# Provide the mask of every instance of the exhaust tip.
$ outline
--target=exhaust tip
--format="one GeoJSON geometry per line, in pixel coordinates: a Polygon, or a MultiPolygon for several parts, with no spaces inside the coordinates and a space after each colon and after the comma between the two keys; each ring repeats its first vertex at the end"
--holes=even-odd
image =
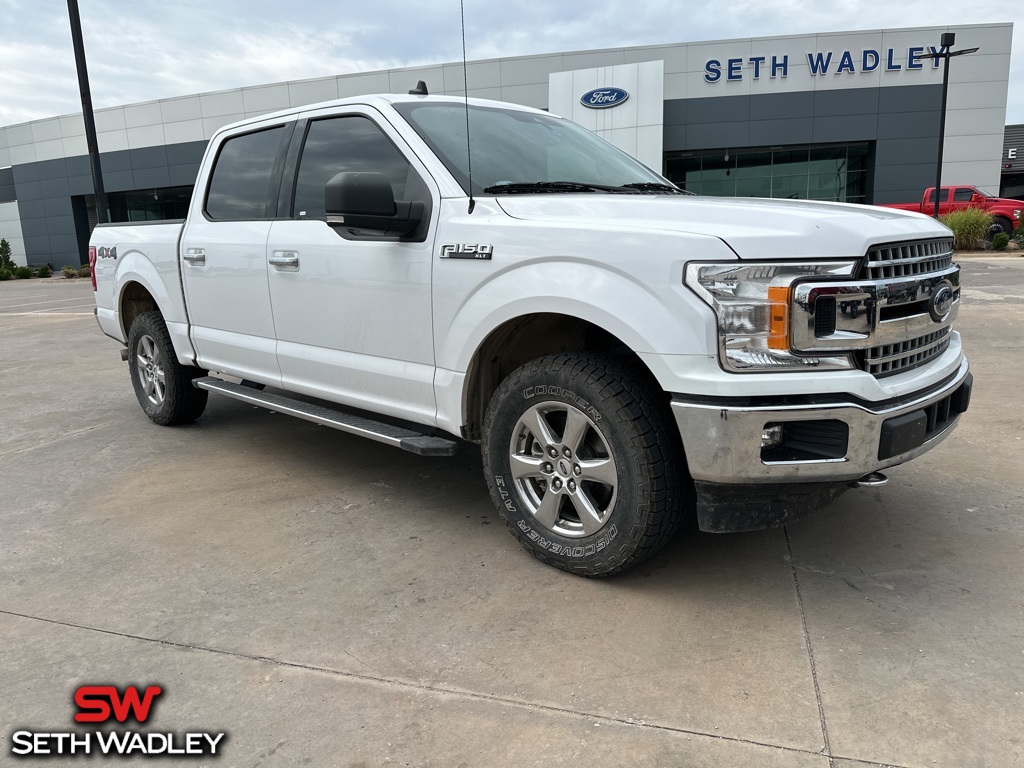
{"type": "Polygon", "coordinates": [[[853,487],[867,487],[871,488],[884,486],[889,482],[889,478],[884,474],[880,472],[873,472],[866,475],[858,480],[854,481],[850,484],[853,487]]]}

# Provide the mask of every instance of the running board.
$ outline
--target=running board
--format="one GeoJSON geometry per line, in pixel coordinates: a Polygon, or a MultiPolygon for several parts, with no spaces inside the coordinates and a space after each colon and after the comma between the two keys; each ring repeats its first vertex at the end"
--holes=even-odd
{"type": "Polygon", "coordinates": [[[192,380],[195,387],[217,393],[277,412],[295,417],[344,432],[368,438],[421,456],[450,456],[456,453],[458,445],[455,441],[440,437],[426,435],[409,429],[375,421],[355,415],[281,395],[265,392],[250,386],[228,382],[215,377],[208,376],[192,380]]]}

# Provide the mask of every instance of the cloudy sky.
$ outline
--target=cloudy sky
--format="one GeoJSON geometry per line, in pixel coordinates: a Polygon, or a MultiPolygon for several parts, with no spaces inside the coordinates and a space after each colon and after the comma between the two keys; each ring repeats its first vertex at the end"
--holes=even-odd
{"type": "MultiPolygon", "coordinates": [[[[269,2],[265,0],[131,0],[79,0],[95,108],[247,85],[458,60],[461,54],[458,0],[372,0],[269,2]]],[[[465,0],[468,58],[475,59],[583,49],[848,30],[1013,21],[1023,5],[1007,0],[816,0],[718,0],[465,0]]],[[[66,5],[62,0],[0,0],[0,126],[81,110],[66,5]]],[[[1024,123],[1024,24],[1015,27],[1007,123],[1024,123]]]]}

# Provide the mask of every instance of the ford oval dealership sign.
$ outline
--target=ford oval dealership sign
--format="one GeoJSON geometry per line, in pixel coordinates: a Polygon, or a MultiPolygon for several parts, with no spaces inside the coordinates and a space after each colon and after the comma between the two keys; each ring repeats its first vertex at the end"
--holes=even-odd
{"type": "Polygon", "coordinates": [[[628,92],[620,88],[600,88],[591,90],[582,95],[580,100],[581,104],[586,107],[596,109],[600,109],[614,107],[626,101],[629,97],[628,92]]]}

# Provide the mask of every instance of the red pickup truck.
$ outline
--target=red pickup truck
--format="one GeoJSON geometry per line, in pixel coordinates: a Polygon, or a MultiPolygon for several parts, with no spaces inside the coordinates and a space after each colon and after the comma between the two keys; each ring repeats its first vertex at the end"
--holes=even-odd
{"type": "MultiPolygon", "coordinates": [[[[993,215],[994,221],[1006,234],[1011,235],[1015,228],[1020,226],[1024,201],[994,197],[973,186],[942,186],[940,190],[939,214],[943,215],[966,208],[978,208],[986,211],[993,215]]],[[[880,206],[933,215],[935,206],[935,187],[930,187],[925,192],[920,203],[896,204],[887,204],[880,206]]]]}

